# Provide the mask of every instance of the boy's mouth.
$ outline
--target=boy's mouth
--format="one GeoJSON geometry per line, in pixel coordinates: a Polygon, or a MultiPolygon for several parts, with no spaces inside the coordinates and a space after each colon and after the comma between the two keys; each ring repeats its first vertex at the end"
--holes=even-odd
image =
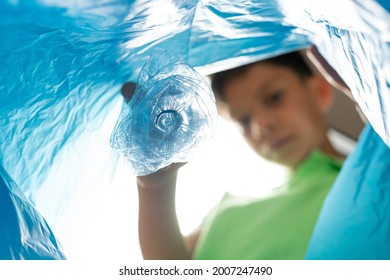
{"type": "Polygon", "coordinates": [[[271,150],[278,151],[282,149],[287,145],[293,140],[293,138],[290,134],[289,136],[279,139],[270,143],[270,146],[271,150]]]}

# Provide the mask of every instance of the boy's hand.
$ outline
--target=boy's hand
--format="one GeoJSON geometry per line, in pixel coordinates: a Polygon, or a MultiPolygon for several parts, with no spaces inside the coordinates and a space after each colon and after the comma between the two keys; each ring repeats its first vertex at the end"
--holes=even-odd
{"type": "Polygon", "coordinates": [[[187,163],[173,163],[151,174],[144,176],[138,176],[137,179],[138,186],[142,188],[153,189],[158,189],[168,184],[173,181],[171,180],[176,180],[177,175],[179,168],[185,165],[187,163]]]}

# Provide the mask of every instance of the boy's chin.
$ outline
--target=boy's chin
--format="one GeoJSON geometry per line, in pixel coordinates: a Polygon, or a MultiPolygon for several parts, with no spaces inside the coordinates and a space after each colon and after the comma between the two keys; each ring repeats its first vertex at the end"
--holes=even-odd
{"type": "Polygon", "coordinates": [[[296,156],[292,154],[280,153],[270,153],[266,156],[262,156],[269,161],[285,166],[289,168],[295,168],[299,165],[301,161],[295,157],[296,156]]]}

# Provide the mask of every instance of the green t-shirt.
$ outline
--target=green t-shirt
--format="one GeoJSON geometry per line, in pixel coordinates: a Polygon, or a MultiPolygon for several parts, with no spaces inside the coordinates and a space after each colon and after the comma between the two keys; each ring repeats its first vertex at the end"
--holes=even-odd
{"type": "Polygon", "coordinates": [[[261,198],[250,198],[236,197],[226,194],[222,200],[216,207],[205,219],[202,226],[202,232],[194,252],[194,259],[248,259],[303,259],[322,204],[335,179],[341,168],[342,159],[333,159],[316,150],[291,174],[283,185],[268,196],[261,198]]]}

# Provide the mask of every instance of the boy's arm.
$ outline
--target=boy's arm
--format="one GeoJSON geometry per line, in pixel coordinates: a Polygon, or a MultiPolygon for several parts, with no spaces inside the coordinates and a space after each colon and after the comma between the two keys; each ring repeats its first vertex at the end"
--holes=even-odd
{"type": "Polygon", "coordinates": [[[178,169],[184,164],[173,164],[150,175],[137,177],[137,182],[139,194],[139,238],[141,249],[144,259],[190,259],[193,246],[187,243],[183,237],[180,230],[176,214],[175,203],[175,194],[178,169]]]}

